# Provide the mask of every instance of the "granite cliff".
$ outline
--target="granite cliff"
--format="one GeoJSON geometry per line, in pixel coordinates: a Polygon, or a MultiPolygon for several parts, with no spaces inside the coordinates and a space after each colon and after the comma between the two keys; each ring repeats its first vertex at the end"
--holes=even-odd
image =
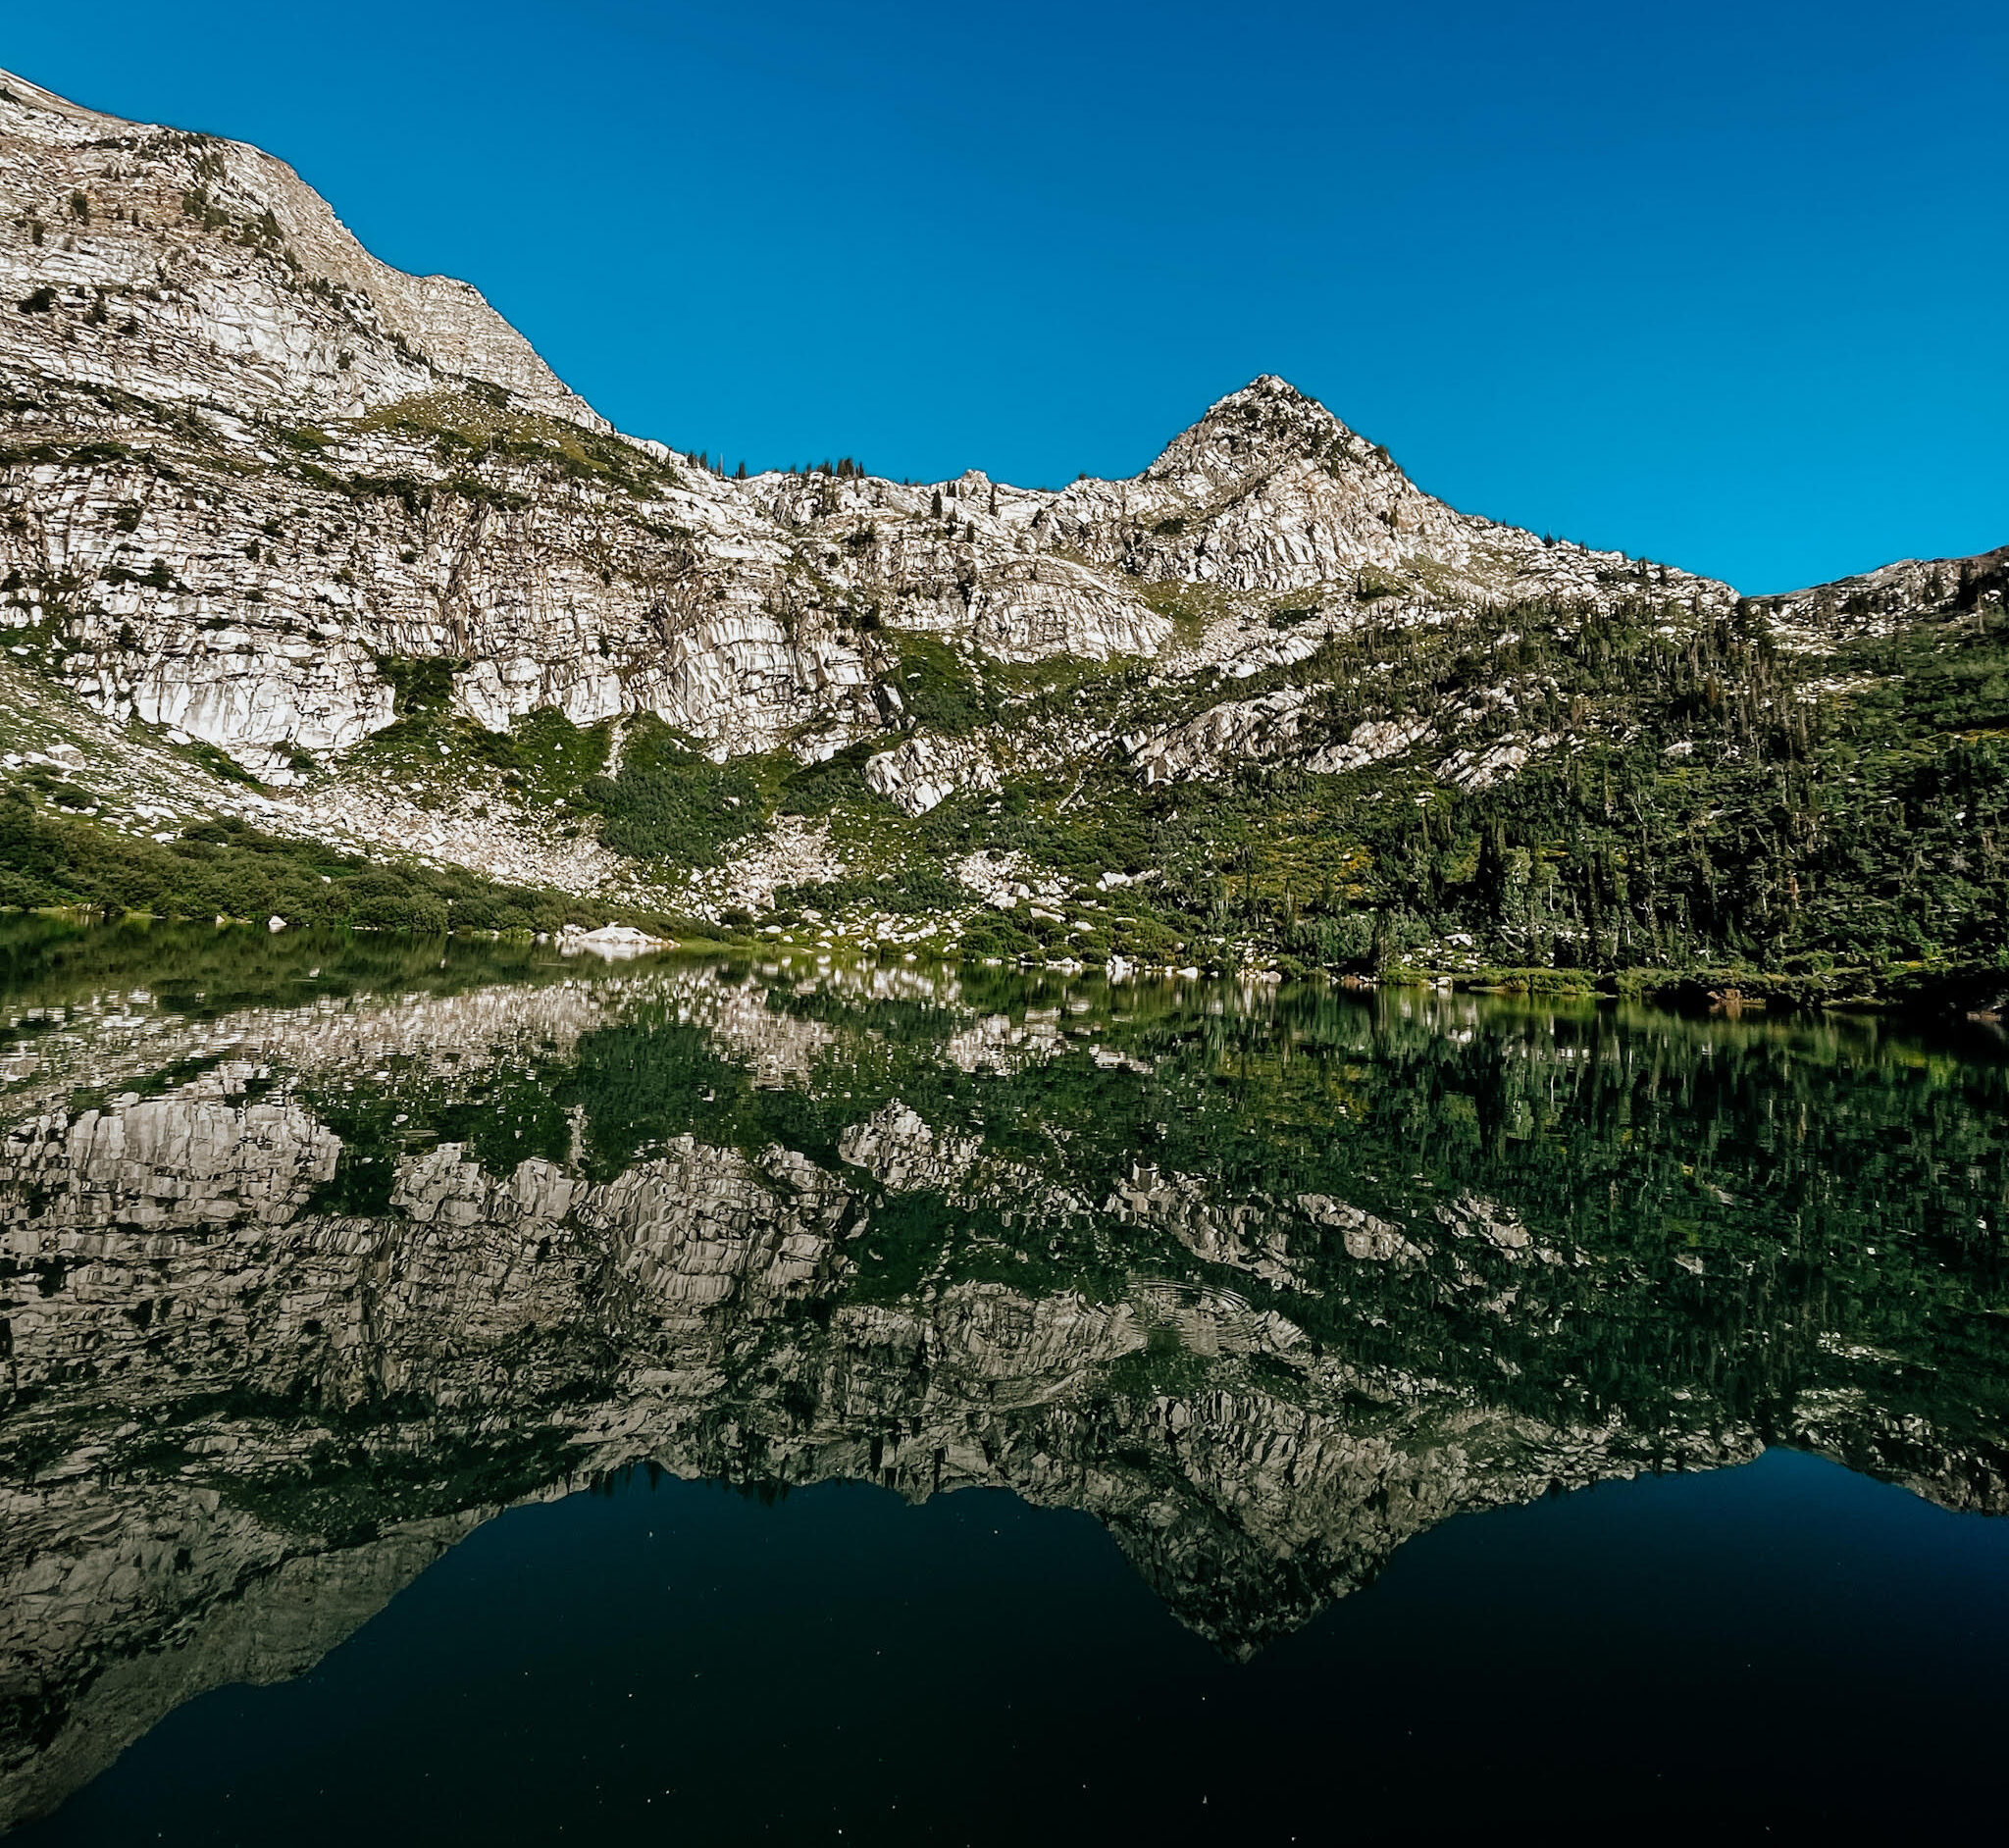
{"type": "MultiPolygon", "coordinates": [[[[336,752],[389,722],[395,696],[383,658],[451,660],[454,703],[491,727],[548,705],[580,725],[648,711],[710,746],[826,751],[899,718],[880,628],[931,633],[1003,661],[1165,654],[1173,624],[1145,594],[1152,585],[1201,586],[1251,595],[1322,590],[1344,614],[1371,572],[1412,592],[1600,594],[1600,577],[1632,565],[1458,514],[1414,488],[1387,456],[1279,380],[1264,378],[1223,400],[1136,480],[1026,492],[979,477],[909,486],[856,474],[726,481],[653,443],[616,436],[465,283],[406,276],[373,260],[284,164],[250,147],[94,116],[11,77],[4,79],[4,282],[20,312],[0,325],[14,432],[49,458],[16,460],[8,499],[15,622],[27,628],[65,612],[61,671],[95,711],[189,733],[285,784],[295,755],[336,752]]],[[[1240,658],[1265,640],[1231,596],[1204,642],[1171,659],[1240,658]]],[[[1727,590],[1673,573],[1671,595],[1718,606],[1727,590]]]]}
{"type": "Polygon", "coordinates": [[[1966,963],[2001,936],[2003,555],[1902,566],[1792,595],[1754,598],[1667,565],[1547,538],[1452,510],[1319,404],[1268,376],[1220,400],[1134,479],[1026,490],[984,478],[894,483],[844,464],[738,478],[607,426],[468,284],[379,264],[283,162],[240,143],[110,119],[0,75],[0,759],[21,801],[61,822],[54,845],[11,847],[9,897],[246,914],[306,902],[335,921],[446,920],[438,902],[386,909],[254,879],[197,891],[156,847],[219,823],[349,852],[354,864],[457,869],[730,933],[906,944],[1024,960],[1293,968],[1677,967],[1684,958],[1874,968],[1897,954],[1966,963]],[[1957,889],[1923,891],[1885,809],[1933,839],[1919,859],[1957,889]],[[1866,732],[1894,745],[1883,787],[1850,788],[1866,732]],[[1095,916],[1102,874],[1133,882],[1121,915],[1095,916]],[[1959,683],[1955,699],[1914,695],[1933,675],[1959,683]],[[1003,883],[955,874],[977,852],[1003,883]]]}

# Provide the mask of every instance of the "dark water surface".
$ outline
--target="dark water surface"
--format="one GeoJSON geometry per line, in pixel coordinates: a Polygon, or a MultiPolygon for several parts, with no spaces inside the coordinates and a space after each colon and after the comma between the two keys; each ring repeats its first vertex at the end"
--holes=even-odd
{"type": "Polygon", "coordinates": [[[1725,1021],[1410,993],[1371,997],[804,965],[566,964],[542,949],[15,923],[0,936],[0,1823],[36,1842],[681,1841],[1338,1840],[1361,1828],[1708,1825],[1742,1833],[1991,1819],[2009,1693],[2009,1063],[1983,1028],[1925,1039],[1873,1021],[1725,1021]]]}

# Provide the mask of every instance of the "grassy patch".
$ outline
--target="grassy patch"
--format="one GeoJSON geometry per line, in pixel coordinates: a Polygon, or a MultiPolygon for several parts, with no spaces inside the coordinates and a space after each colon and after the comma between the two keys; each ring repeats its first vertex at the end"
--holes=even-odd
{"type": "Polygon", "coordinates": [[[690,747],[660,721],[644,715],[630,724],[617,775],[594,777],[585,791],[586,799],[605,818],[602,836],[607,845],[640,860],[683,867],[718,865],[726,856],[724,849],[765,821],[767,802],[759,768],[742,759],[717,764],[690,747]]]}
{"type": "MultiPolygon", "coordinates": [[[[170,844],[120,835],[86,821],[47,814],[19,785],[0,793],[0,903],[25,907],[82,905],[175,917],[284,918],[292,923],[438,933],[452,928],[534,931],[605,922],[604,907],[555,893],[503,886],[471,873],[374,863],[318,844],[282,840],[231,819],[198,826],[170,844]]],[[[665,920],[636,918],[662,928],[665,920]]]]}
{"type": "Polygon", "coordinates": [[[996,697],[982,670],[966,663],[953,648],[932,637],[902,632],[899,638],[900,655],[896,678],[904,711],[922,727],[951,736],[965,736],[995,719],[998,710],[996,697]]]}

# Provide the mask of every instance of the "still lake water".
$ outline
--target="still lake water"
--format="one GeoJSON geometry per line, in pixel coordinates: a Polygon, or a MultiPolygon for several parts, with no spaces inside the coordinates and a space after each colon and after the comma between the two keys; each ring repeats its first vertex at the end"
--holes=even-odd
{"type": "Polygon", "coordinates": [[[1709,1821],[1738,1830],[1992,1818],[2009,1692],[2009,1057],[1982,1027],[1924,1038],[1876,1021],[1736,1021],[1413,993],[1367,996],[759,963],[565,963],[543,949],[49,925],[0,923],[0,1822],[18,1842],[1022,1841],[1030,1837],[1324,1842],[1369,1827],[1709,1821]]]}

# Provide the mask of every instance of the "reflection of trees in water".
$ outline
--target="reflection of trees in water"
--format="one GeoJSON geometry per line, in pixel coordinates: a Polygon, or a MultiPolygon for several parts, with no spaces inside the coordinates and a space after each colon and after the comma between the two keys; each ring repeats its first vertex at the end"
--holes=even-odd
{"type": "Polygon", "coordinates": [[[1403,1539],[1450,1514],[1643,1467],[1713,1465],[1777,1440],[1808,1443],[1963,1508],[2004,1505],[2000,1229],[2005,1194],[2005,1068],[1853,1025],[1780,1027],[1417,997],[1127,990],[987,974],[934,987],[906,972],[841,972],[794,984],[756,966],[541,972],[511,951],[499,983],[370,950],[302,1001],[303,947],[220,971],[191,950],[180,980],[221,1002],[131,998],[144,962],[122,938],[98,969],[81,948],[16,973],[22,1030],[0,1190],[8,1224],[0,1527],[9,1803],[41,1804],[191,1691],[222,1677],[293,1672],[485,1512],[643,1461],[759,1488],[863,1475],[916,1497],[979,1481],[1094,1512],[1181,1617],[1239,1653],[1367,1579],[1403,1539]],[[230,1627],[257,1587],[263,1646],[230,1627]]]}

